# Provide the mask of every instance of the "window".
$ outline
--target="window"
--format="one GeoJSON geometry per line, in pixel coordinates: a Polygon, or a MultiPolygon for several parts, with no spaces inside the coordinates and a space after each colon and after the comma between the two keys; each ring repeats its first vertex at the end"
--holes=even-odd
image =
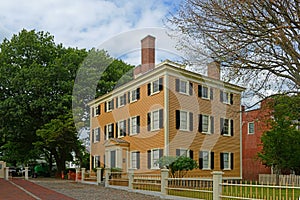
{"type": "Polygon", "coordinates": [[[129,135],[134,135],[140,133],[140,117],[138,116],[134,116],[136,117],[133,117],[128,120],[129,128],[131,130],[127,131],[131,134],[129,135]]]}
{"type": "Polygon", "coordinates": [[[176,149],[176,156],[184,156],[189,157],[193,159],[193,151],[188,149],[176,149]]]}
{"type": "Polygon", "coordinates": [[[100,156],[94,156],[94,164],[93,168],[101,167],[100,166],[100,156]]]}
{"type": "Polygon", "coordinates": [[[99,142],[100,140],[100,128],[98,127],[99,128],[95,128],[94,131],[94,142],[99,142]]]}
{"type": "Polygon", "coordinates": [[[133,90],[129,92],[128,93],[129,102],[134,102],[138,100],[139,98],[140,100],[140,88],[135,89],[137,90],[133,90]]]}
{"type": "Polygon", "coordinates": [[[248,125],[248,134],[254,134],[254,122],[249,122],[248,125]]]}
{"type": "Polygon", "coordinates": [[[163,155],[163,150],[161,149],[152,149],[147,152],[148,154],[148,169],[159,169],[159,167],[160,167],[158,162],[159,158],[161,158],[163,155]]]}
{"type": "Polygon", "coordinates": [[[105,112],[108,112],[113,110],[114,108],[114,99],[111,100],[106,102],[105,103],[105,112]]]}
{"type": "Polygon", "coordinates": [[[229,119],[221,118],[220,121],[220,125],[221,135],[228,136],[233,136],[234,132],[233,125],[233,120],[229,119]]]}
{"type": "Polygon", "coordinates": [[[109,124],[105,126],[105,136],[106,140],[111,139],[109,138],[114,138],[114,128],[113,124],[109,124]]]}
{"type": "Polygon", "coordinates": [[[118,136],[119,137],[127,136],[126,135],[126,120],[122,120],[116,123],[116,128],[118,136]]]}
{"type": "Polygon", "coordinates": [[[220,153],[220,164],[221,169],[228,170],[234,169],[233,168],[233,164],[234,160],[233,153],[227,152],[222,152],[224,153],[220,153]]]}
{"type": "Polygon", "coordinates": [[[200,85],[198,85],[198,97],[200,97],[204,99],[208,99],[213,100],[213,88],[210,88],[206,86],[200,85]]]}
{"type": "Polygon", "coordinates": [[[148,131],[153,131],[161,129],[163,126],[163,109],[159,109],[161,110],[156,110],[148,113],[147,119],[148,121],[148,131]]]}
{"type": "Polygon", "coordinates": [[[126,94],[122,95],[116,98],[116,107],[119,108],[117,107],[121,107],[125,105],[126,105],[126,94]]]}
{"type": "Polygon", "coordinates": [[[223,103],[229,104],[233,104],[233,94],[231,93],[226,92],[222,91],[220,91],[220,101],[223,103]]]}
{"type": "Polygon", "coordinates": [[[199,168],[202,169],[207,170],[214,169],[214,152],[206,151],[200,151],[199,154],[199,168]]]}
{"type": "Polygon", "coordinates": [[[190,82],[186,80],[184,80],[176,79],[175,82],[175,87],[176,91],[182,94],[191,95],[193,94],[193,84],[190,82]]]}
{"type": "Polygon", "coordinates": [[[100,105],[99,105],[94,108],[95,110],[95,116],[96,116],[100,115],[101,109],[100,105]]]}
{"type": "Polygon", "coordinates": [[[202,133],[210,134],[214,133],[214,118],[213,116],[205,115],[200,114],[199,117],[199,124],[198,131],[202,133]]]}
{"type": "Polygon", "coordinates": [[[139,169],[140,167],[140,152],[131,152],[131,168],[135,169],[139,169]]]}
{"type": "Polygon", "coordinates": [[[161,91],[162,91],[163,87],[163,78],[159,78],[159,79],[153,81],[147,85],[148,91],[148,96],[155,94],[161,91]]]}
{"type": "Polygon", "coordinates": [[[116,151],[114,150],[112,151],[110,151],[110,168],[115,168],[116,166],[116,151]]]}
{"type": "Polygon", "coordinates": [[[176,111],[176,129],[177,129],[185,131],[193,131],[193,113],[185,111],[177,110],[176,111]]]}

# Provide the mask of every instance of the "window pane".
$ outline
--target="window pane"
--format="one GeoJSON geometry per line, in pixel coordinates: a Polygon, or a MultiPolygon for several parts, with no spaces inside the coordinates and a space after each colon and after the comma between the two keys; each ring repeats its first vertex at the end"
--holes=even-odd
{"type": "Polygon", "coordinates": [[[187,93],[187,82],[185,81],[181,81],[180,79],[179,92],[183,93],[187,93]]]}
{"type": "Polygon", "coordinates": [[[203,86],[202,89],[202,97],[204,98],[208,98],[208,88],[203,86]]]}
{"type": "Polygon", "coordinates": [[[159,90],[159,80],[157,80],[153,82],[152,85],[152,93],[158,92],[159,90]]]}
{"type": "Polygon", "coordinates": [[[152,159],[152,165],[153,167],[157,167],[160,165],[156,162],[159,160],[159,150],[153,150],[152,153],[153,154],[152,159]]]}
{"type": "Polygon", "coordinates": [[[159,129],[159,111],[154,111],[152,114],[152,123],[153,121],[152,128],[154,130],[159,129]]]}
{"type": "Polygon", "coordinates": [[[229,119],[225,119],[224,122],[224,135],[228,135],[229,133],[229,119]]]}
{"type": "Polygon", "coordinates": [[[224,153],[223,155],[224,165],[224,169],[228,169],[229,167],[229,153],[224,153]]]}
{"type": "Polygon", "coordinates": [[[205,151],[203,153],[203,168],[204,168],[208,169],[209,167],[209,152],[205,151]]]}
{"type": "Polygon", "coordinates": [[[208,132],[209,130],[209,116],[205,115],[203,115],[202,118],[202,132],[208,132]]]}
{"type": "Polygon", "coordinates": [[[254,123],[253,122],[249,122],[248,125],[248,132],[249,134],[253,134],[254,132],[254,123]]]}
{"type": "Polygon", "coordinates": [[[132,163],[131,161],[132,165],[131,164],[132,168],[137,168],[137,153],[136,152],[132,152],[131,157],[131,159],[132,163]]]}
{"type": "Polygon", "coordinates": [[[137,98],[137,94],[136,90],[132,90],[134,91],[131,91],[131,101],[135,101],[137,98]]]}
{"type": "Polygon", "coordinates": [[[185,130],[187,130],[187,123],[188,125],[187,120],[187,112],[183,111],[181,111],[180,114],[180,129],[185,130]]]}
{"type": "Polygon", "coordinates": [[[134,116],[131,120],[131,132],[132,134],[136,134],[137,132],[137,118],[135,117],[134,116]]]}

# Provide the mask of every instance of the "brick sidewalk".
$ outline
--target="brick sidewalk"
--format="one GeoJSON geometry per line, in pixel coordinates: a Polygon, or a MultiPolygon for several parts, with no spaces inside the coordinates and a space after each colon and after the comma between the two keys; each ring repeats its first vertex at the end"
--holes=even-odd
{"type": "Polygon", "coordinates": [[[38,199],[47,200],[74,200],[73,198],[66,196],[62,194],[46,188],[26,180],[18,178],[14,178],[14,179],[7,181],[3,179],[0,179],[0,200],[20,200],[18,199],[27,200],[34,200],[38,199]]]}

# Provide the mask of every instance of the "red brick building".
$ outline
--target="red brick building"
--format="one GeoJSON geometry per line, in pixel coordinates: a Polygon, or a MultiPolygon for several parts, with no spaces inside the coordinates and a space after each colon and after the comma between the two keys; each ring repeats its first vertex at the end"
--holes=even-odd
{"type": "Polygon", "coordinates": [[[260,108],[253,110],[247,111],[243,111],[242,116],[242,138],[243,136],[242,143],[242,172],[244,180],[258,180],[259,174],[271,174],[271,169],[262,164],[258,159],[257,155],[262,149],[261,142],[260,138],[265,131],[269,129],[267,121],[271,115],[271,111],[268,107],[268,101],[264,100],[261,104],[260,108]]]}

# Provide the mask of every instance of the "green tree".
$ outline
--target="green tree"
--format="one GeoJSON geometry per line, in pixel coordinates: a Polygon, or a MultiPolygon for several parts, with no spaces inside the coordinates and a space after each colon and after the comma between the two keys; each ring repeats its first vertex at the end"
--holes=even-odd
{"type": "Polygon", "coordinates": [[[197,162],[194,160],[188,157],[184,156],[175,157],[169,156],[163,156],[158,160],[158,164],[163,167],[167,167],[172,178],[173,177],[184,177],[188,171],[192,170],[198,167],[197,162]]]}
{"type": "Polygon", "coordinates": [[[179,46],[187,51],[187,54],[193,56],[190,61],[198,63],[206,59],[211,59],[220,63],[223,68],[223,72],[229,77],[229,80],[234,80],[251,87],[252,91],[258,92],[262,97],[267,94],[262,92],[271,88],[274,90],[298,93],[300,86],[300,64],[299,60],[300,54],[299,48],[300,44],[299,33],[299,21],[300,5],[298,0],[286,0],[282,1],[264,0],[185,0],[182,4],[178,12],[168,19],[171,24],[171,29],[179,38],[179,46]]]}
{"type": "Polygon", "coordinates": [[[270,167],[274,167],[275,171],[277,175],[277,184],[279,184],[279,175],[282,170],[294,170],[298,174],[300,171],[300,133],[299,128],[297,131],[297,126],[299,126],[298,120],[300,116],[300,100],[299,96],[276,96],[273,100],[270,106],[273,111],[273,117],[270,122],[271,129],[267,131],[262,135],[261,140],[263,147],[262,151],[258,155],[261,161],[266,165],[270,167]]]}

